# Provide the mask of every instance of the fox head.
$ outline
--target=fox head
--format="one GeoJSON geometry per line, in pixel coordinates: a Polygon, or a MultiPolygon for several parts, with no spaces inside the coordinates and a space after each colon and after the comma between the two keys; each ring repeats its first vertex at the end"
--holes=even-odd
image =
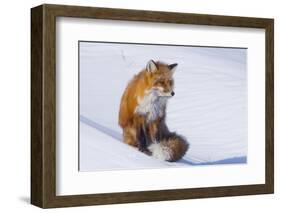
{"type": "Polygon", "coordinates": [[[150,86],[150,91],[154,93],[159,97],[171,97],[175,95],[174,88],[174,84],[173,75],[177,67],[177,63],[170,64],[170,65],[160,62],[156,62],[152,60],[151,60],[147,63],[146,68],[146,74],[148,77],[148,83],[150,86]]]}

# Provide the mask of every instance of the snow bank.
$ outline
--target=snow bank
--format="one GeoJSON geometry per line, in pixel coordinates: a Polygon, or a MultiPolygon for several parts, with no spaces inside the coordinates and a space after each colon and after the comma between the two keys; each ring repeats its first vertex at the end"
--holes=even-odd
{"type": "Polygon", "coordinates": [[[179,166],[188,165],[203,165],[227,163],[245,163],[247,158],[247,78],[246,49],[168,46],[98,43],[80,42],[80,162],[80,171],[87,171],[117,169],[130,169],[167,167],[173,165],[179,166]],[[121,130],[118,124],[118,113],[121,96],[129,80],[144,67],[149,59],[159,60],[169,63],[178,63],[179,65],[174,76],[175,80],[175,96],[168,102],[167,117],[167,122],[170,129],[187,137],[190,144],[190,149],[181,162],[175,163],[160,162],[143,154],[121,142],[121,130]]]}

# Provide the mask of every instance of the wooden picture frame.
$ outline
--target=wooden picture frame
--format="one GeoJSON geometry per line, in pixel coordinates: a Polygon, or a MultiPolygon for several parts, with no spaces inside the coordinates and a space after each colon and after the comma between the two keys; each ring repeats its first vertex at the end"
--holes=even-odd
{"type": "Polygon", "coordinates": [[[108,204],[171,200],[212,197],[245,195],[273,193],[274,189],[274,73],[274,19],[208,15],[147,11],[119,9],[100,8],[75,6],[53,5],[45,4],[31,9],[31,204],[44,208],[108,204]],[[265,40],[266,62],[266,117],[265,121],[266,129],[266,135],[265,139],[266,145],[266,153],[265,184],[200,188],[126,192],[118,193],[112,193],[59,196],[56,195],[56,66],[56,17],[64,17],[119,20],[167,23],[187,24],[217,26],[257,28],[265,29],[266,41],[265,40]]]}

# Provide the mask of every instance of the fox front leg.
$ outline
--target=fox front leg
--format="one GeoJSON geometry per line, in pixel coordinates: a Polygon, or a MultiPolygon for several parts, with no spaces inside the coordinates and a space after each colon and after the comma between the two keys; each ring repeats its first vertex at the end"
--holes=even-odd
{"type": "Polygon", "coordinates": [[[159,123],[160,122],[153,122],[155,123],[151,123],[149,126],[149,131],[151,139],[151,141],[155,143],[159,143],[160,142],[162,138],[161,129],[159,123]]]}
{"type": "Polygon", "coordinates": [[[140,131],[139,140],[139,149],[140,151],[145,153],[149,155],[151,155],[151,153],[147,148],[148,144],[152,143],[151,142],[150,138],[145,125],[143,125],[145,124],[141,125],[140,129],[139,133],[140,131]]]}
{"type": "Polygon", "coordinates": [[[155,138],[156,138],[157,143],[161,143],[160,142],[162,138],[161,130],[159,129],[157,129],[155,138]]]}

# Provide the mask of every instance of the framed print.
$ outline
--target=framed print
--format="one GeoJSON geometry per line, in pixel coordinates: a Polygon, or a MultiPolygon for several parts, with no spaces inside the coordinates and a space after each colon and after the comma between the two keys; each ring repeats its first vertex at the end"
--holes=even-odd
{"type": "Polygon", "coordinates": [[[274,24],[273,19],[193,14],[149,11],[85,7],[45,4],[31,9],[31,172],[31,204],[44,208],[123,203],[259,194],[274,193],[274,98],[274,24]]]}

